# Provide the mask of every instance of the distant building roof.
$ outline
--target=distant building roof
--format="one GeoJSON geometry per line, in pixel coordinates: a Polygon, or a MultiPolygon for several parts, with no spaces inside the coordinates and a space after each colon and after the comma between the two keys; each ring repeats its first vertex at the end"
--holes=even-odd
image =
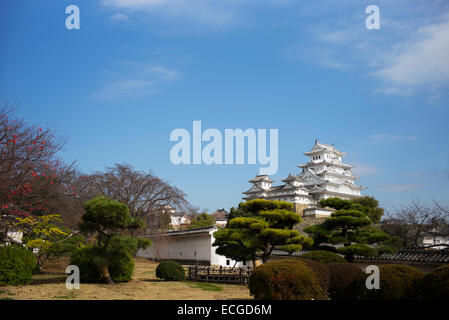
{"type": "Polygon", "coordinates": [[[214,220],[227,220],[228,218],[229,213],[223,208],[224,209],[219,209],[210,215],[212,216],[216,219],[214,220]]]}
{"type": "Polygon", "coordinates": [[[274,182],[273,180],[268,177],[268,175],[257,175],[256,177],[248,181],[251,183],[254,183],[264,181],[270,183],[274,182]]]}
{"type": "Polygon", "coordinates": [[[172,231],[167,232],[158,234],[146,234],[144,235],[150,238],[165,237],[177,236],[190,235],[202,234],[207,233],[212,235],[213,231],[217,230],[217,227],[213,226],[208,226],[210,227],[205,227],[186,230],[182,230],[172,231]]]}

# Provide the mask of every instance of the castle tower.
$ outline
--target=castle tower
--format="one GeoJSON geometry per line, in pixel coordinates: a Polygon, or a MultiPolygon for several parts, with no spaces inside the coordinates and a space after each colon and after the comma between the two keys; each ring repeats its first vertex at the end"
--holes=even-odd
{"type": "Polygon", "coordinates": [[[331,212],[325,208],[319,208],[318,201],[331,197],[336,197],[344,199],[349,199],[361,197],[361,190],[366,189],[353,182],[359,178],[354,175],[351,170],[353,166],[344,163],[342,159],[346,154],[336,149],[334,145],[329,145],[321,143],[316,140],[310,151],[303,153],[309,157],[309,162],[298,166],[303,171],[298,175],[294,175],[290,174],[286,179],[282,180],[283,184],[272,187],[273,180],[266,175],[260,175],[248,181],[254,185],[247,191],[242,193],[245,195],[244,200],[262,199],[283,201],[287,201],[293,203],[296,212],[306,216],[329,216],[331,212]]]}
{"type": "Polygon", "coordinates": [[[354,175],[351,170],[353,166],[344,163],[341,158],[347,155],[337,150],[333,144],[329,145],[321,143],[316,140],[314,145],[310,151],[303,154],[309,157],[309,162],[298,166],[303,171],[297,176],[305,181],[305,187],[309,190],[309,194],[317,201],[330,197],[338,197],[344,199],[356,198],[361,196],[361,190],[366,189],[354,183],[354,181],[360,178],[354,175]]]}

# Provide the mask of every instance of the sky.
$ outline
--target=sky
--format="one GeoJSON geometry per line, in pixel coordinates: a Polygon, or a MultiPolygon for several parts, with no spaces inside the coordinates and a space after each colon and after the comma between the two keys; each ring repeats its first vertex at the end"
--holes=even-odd
{"type": "Polygon", "coordinates": [[[184,191],[193,205],[212,212],[220,208],[228,209],[242,201],[242,192],[250,188],[249,180],[259,173],[260,164],[206,165],[172,164],[169,152],[176,143],[170,140],[170,133],[179,127],[192,132],[193,121],[201,121],[203,129],[274,129],[278,130],[278,171],[271,177],[278,183],[290,173],[299,174],[297,166],[309,160],[302,154],[312,148],[315,140],[334,145],[346,153],[345,162],[354,165],[359,184],[368,188],[362,193],[376,197],[384,208],[391,209],[417,200],[427,203],[436,200],[449,205],[449,1],[300,0],[69,0],[0,0],[0,100],[18,105],[16,115],[31,123],[55,128],[59,136],[67,139],[61,158],[68,162],[76,161],[77,168],[86,174],[101,170],[118,163],[128,163],[139,170],[150,171],[184,191]],[[80,29],[66,29],[66,8],[75,4],[80,10],[80,29]],[[380,29],[367,29],[365,8],[373,4],[379,7],[380,29]]]}

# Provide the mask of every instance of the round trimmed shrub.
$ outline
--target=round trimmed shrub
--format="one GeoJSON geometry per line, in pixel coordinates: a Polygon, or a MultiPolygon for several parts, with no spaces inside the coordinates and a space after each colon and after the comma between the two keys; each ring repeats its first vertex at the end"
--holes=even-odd
{"type": "MultiPolygon", "coordinates": [[[[106,281],[101,272],[101,266],[104,266],[107,262],[102,256],[98,248],[94,246],[87,246],[76,251],[71,255],[70,264],[78,266],[80,270],[80,281],[87,283],[102,283],[106,281]]],[[[114,282],[127,282],[131,280],[134,269],[134,263],[130,254],[122,254],[114,258],[114,263],[110,264],[108,268],[111,277],[114,282]]]]}
{"type": "Polygon", "coordinates": [[[309,259],[314,260],[321,263],[338,263],[347,262],[344,258],[339,255],[335,253],[323,250],[314,250],[301,255],[300,257],[309,259]]]}
{"type": "Polygon", "coordinates": [[[330,276],[329,295],[332,300],[347,300],[351,298],[351,288],[353,287],[353,283],[364,276],[364,274],[361,268],[355,264],[345,262],[343,263],[329,263],[324,265],[329,269],[330,276]]]}
{"type": "Polygon", "coordinates": [[[422,278],[417,281],[415,287],[415,294],[412,298],[417,298],[423,300],[449,300],[449,265],[444,265],[435,269],[431,272],[427,274],[422,278]]]}
{"type": "Polygon", "coordinates": [[[249,287],[251,295],[257,300],[299,300],[324,299],[325,296],[318,277],[316,273],[311,268],[307,266],[305,262],[298,259],[284,259],[266,263],[255,268],[252,272],[249,281],[249,287]]]}
{"type": "Polygon", "coordinates": [[[31,251],[21,247],[11,246],[6,246],[4,247],[0,247],[0,285],[25,285],[31,283],[33,273],[36,269],[37,259],[31,251]]]}
{"type": "Polygon", "coordinates": [[[323,264],[314,260],[309,259],[305,258],[300,258],[300,261],[304,262],[318,277],[320,279],[320,283],[323,290],[323,293],[327,295],[329,294],[329,288],[331,280],[329,271],[325,264],[323,264]]]}
{"type": "Polygon", "coordinates": [[[160,263],[156,269],[156,276],[161,279],[163,279],[166,281],[183,281],[185,278],[185,270],[182,265],[174,261],[164,261],[160,263]]]}
{"type": "Polygon", "coordinates": [[[415,283],[424,276],[423,272],[416,268],[409,266],[397,264],[386,264],[382,265],[379,265],[380,279],[380,289],[367,289],[365,283],[368,276],[366,273],[355,282],[353,293],[357,296],[358,299],[365,300],[403,300],[410,299],[413,292],[415,283]]]}

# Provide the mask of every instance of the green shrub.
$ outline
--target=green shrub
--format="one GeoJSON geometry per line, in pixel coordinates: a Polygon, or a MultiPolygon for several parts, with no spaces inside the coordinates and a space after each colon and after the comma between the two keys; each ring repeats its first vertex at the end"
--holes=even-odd
{"type": "Polygon", "coordinates": [[[131,255],[127,253],[128,254],[121,255],[119,259],[111,265],[110,264],[108,268],[111,277],[114,282],[127,282],[131,280],[135,265],[131,255]]]}
{"type": "Polygon", "coordinates": [[[437,268],[417,281],[415,285],[413,298],[417,298],[423,300],[449,300],[449,265],[444,265],[437,268]]]}
{"type": "Polygon", "coordinates": [[[323,293],[327,295],[329,294],[329,288],[331,279],[330,277],[330,273],[326,265],[317,261],[301,257],[300,261],[304,262],[318,277],[320,279],[320,283],[323,290],[323,293]]]}
{"type": "Polygon", "coordinates": [[[29,284],[32,280],[33,272],[36,270],[37,260],[31,251],[21,247],[11,246],[4,247],[0,247],[0,285],[22,285],[29,284]]]}
{"type": "MultiPolygon", "coordinates": [[[[88,246],[78,250],[71,255],[70,264],[78,266],[80,270],[80,281],[87,283],[102,283],[106,281],[101,272],[101,267],[108,263],[102,255],[99,248],[95,246],[88,246]]],[[[114,262],[108,266],[108,269],[111,277],[114,282],[126,282],[131,280],[134,269],[134,263],[130,254],[121,254],[109,260],[114,262]]]]}
{"type": "Polygon", "coordinates": [[[397,264],[386,264],[382,265],[379,265],[380,279],[380,289],[366,289],[366,279],[369,275],[365,274],[354,283],[354,287],[352,291],[356,298],[363,300],[403,300],[410,299],[413,292],[415,283],[424,276],[423,272],[416,268],[409,266],[397,264]]]}
{"type": "Polygon", "coordinates": [[[354,281],[356,281],[364,276],[364,274],[361,268],[355,264],[345,262],[343,263],[329,263],[324,265],[328,268],[330,274],[330,278],[329,295],[332,300],[345,300],[350,299],[350,291],[354,281]]]}
{"type": "Polygon", "coordinates": [[[71,256],[70,260],[70,264],[77,266],[80,270],[80,282],[91,283],[105,282],[107,280],[102,277],[100,270],[101,265],[104,265],[105,261],[99,257],[98,248],[92,246],[88,246],[80,249],[74,252],[71,256]]]}
{"type": "Polygon", "coordinates": [[[249,281],[249,287],[251,295],[258,300],[299,300],[324,299],[325,297],[323,290],[320,284],[320,280],[315,272],[302,261],[298,259],[284,259],[266,263],[255,268],[252,272],[249,281]]]}
{"type": "Polygon", "coordinates": [[[156,269],[156,276],[161,279],[163,279],[166,281],[183,281],[185,278],[185,269],[178,263],[174,261],[164,261],[160,263],[156,269]]]}
{"type": "Polygon", "coordinates": [[[374,248],[366,244],[364,244],[358,243],[360,244],[355,244],[339,248],[337,252],[344,255],[346,260],[350,262],[354,262],[354,257],[355,255],[368,256],[376,256],[378,251],[374,248]]]}
{"type": "Polygon", "coordinates": [[[344,258],[339,255],[335,253],[323,250],[314,250],[301,255],[300,257],[309,259],[314,260],[321,263],[334,263],[347,262],[344,258]]]}

